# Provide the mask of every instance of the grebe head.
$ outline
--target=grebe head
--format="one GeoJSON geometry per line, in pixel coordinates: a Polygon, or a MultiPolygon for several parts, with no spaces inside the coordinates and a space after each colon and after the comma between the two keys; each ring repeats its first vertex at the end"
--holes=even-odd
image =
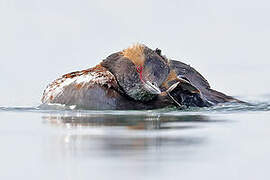
{"type": "Polygon", "coordinates": [[[164,57],[160,55],[160,50],[153,50],[141,44],[138,44],[119,52],[111,55],[100,64],[107,69],[113,73],[117,80],[119,85],[122,89],[126,95],[135,100],[143,101],[147,101],[151,100],[161,93],[160,88],[164,80],[166,80],[169,73],[170,72],[168,62],[164,57]]]}

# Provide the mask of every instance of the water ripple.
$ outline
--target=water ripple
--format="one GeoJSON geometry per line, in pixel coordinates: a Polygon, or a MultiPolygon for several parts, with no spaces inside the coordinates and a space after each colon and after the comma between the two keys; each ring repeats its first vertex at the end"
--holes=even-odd
{"type": "Polygon", "coordinates": [[[103,114],[124,115],[128,115],[145,114],[149,115],[150,114],[165,114],[176,115],[180,113],[183,115],[183,113],[191,114],[195,114],[200,113],[198,114],[209,113],[235,113],[261,111],[270,111],[270,101],[245,101],[249,103],[226,103],[217,105],[212,107],[202,108],[193,107],[182,110],[175,108],[168,108],[153,110],[130,110],[126,111],[104,110],[101,111],[97,110],[88,110],[74,109],[74,106],[68,106],[56,104],[50,105],[43,105],[36,107],[0,107],[0,111],[23,112],[29,112],[50,113],[70,113],[75,114],[73,113],[86,114],[103,114]]]}

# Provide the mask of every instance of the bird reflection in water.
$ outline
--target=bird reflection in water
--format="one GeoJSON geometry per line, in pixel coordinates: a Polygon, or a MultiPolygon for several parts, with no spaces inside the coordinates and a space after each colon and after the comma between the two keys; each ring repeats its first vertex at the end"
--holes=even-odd
{"type": "Polygon", "coordinates": [[[185,129],[194,128],[198,127],[201,123],[210,122],[217,122],[209,119],[207,116],[199,115],[184,115],[180,116],[158,115],[123,115],[101,114],[85,114],[73,115],[51,114],[53,115],[43,116],[44,123],[49,123],[54,126],[71,127],[100,127],[104,126],[115,127],[125,127],[129,129],[142,130],[146,130],[146,129],[150,130],[167,129],[185,129]]]}
{"type": "Polygon", "coordinates": [[[59,135],[56,139],[54,136],[54,145],[56,144],[62,147],[59,153],[63,154],[89,156],[95,156],[99,155],[106,156],[117,155],[122,156],[126,155],[139,158],[140,154],[142,154],[137,152],[143,152],[145,158],[150,151],[153,158],[152,151],[156,152],[160,150],[171,151],[180,153],[184,151],[197,151],[196,147],[201,145],[206,142],[206,136],[202,134],[205,130],[204,125],[217,121],[210,120],[207,116],[199,115],[188,115],[176,116],[153,114],[155,115],[124,115],[102,114],[80,114],[70,115],[52,114],[43,117],[43,122],[51,126],[61,128],[66,133],[59,135]]]}

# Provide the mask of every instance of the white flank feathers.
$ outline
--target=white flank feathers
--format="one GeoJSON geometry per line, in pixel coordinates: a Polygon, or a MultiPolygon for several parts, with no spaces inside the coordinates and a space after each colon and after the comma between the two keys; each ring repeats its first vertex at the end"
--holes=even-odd
{"type": "Polygon", "coordinates": [[[48,85],[44,92],[42,100],[43,103],[49,103],[52,101],[51,100],[60,95],[63,93],[64,87],[71,85],[75,85],[73,86],[79,85],[83,86],[87,85],[91,85],[96,84],[103,85],[113,78],[114,76],[108,71],[104,71],[106,72],[89,72],[86,74],[85,74],[81,72],[77,74],[73,77],[64,77],[64,76],[60,78],[55,80],[55,81],[48,85]]]}

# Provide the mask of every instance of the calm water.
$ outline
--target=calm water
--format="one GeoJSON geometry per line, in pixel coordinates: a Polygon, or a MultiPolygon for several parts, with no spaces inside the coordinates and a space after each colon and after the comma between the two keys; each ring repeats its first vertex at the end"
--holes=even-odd
{"type": "Polygon", "coordinates": [[[197,179],[219,179],[223,180],[233,179],[237,180],[242,179],[270,179],[270,96],[252,98],[251,105],[227,104],[209,108],[196,108],[185,111],[178,111],[174,109],[166,109],[151,111],[92,111],[70,110],[66,107],[19,108],[5,107],[0,107],[0,139],[1,143],[0,152],[0,179],[24,179],[31,180],[42,179],[46,180],[51,179],[92,179],[96,180],[109,179],[197,179]]]}

